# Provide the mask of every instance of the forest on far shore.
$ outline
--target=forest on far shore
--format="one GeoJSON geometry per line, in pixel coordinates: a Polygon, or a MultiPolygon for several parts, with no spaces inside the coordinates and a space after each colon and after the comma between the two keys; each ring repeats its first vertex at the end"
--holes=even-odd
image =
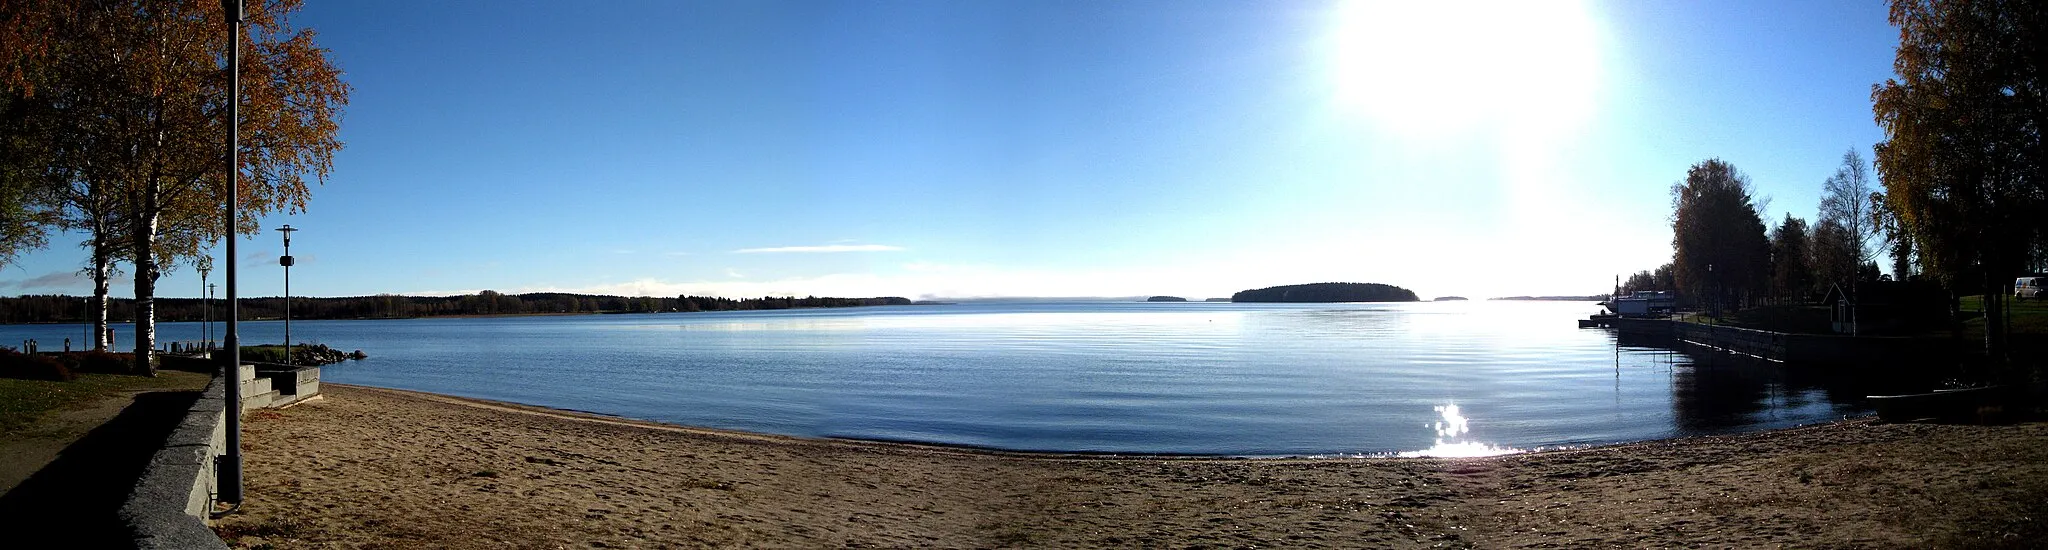
{"type": "MultiPolygon", "coordinates": [[[[847,298],[819,297],[769,297],[737,299],[705,296],[639,297],[553,293],[504,294],[487,290],[476,294],[452,296],[410,296],[386,294],[356,297],[293,297],[291,301],[293,319],[382,319],[445,316],[722,311],[901,305],[911,305],[911,299],[897,297],[847,298]]],[[[89,319],[88,297],[63,295],[28,295],[0,298],[0,323],[79,323],[89,319]]],[[[160,321],[182,321],[223,320],[227,313],[223,299],[155,298],[156,318],[160,321]]],[[[246,320],[284,318],[285,299],[278,297],[240,299],[241,317],[246,320]]],[[[109,299],[109,319],[115,322],[133,322],[135,309],[133,299],[109,299]]]]}

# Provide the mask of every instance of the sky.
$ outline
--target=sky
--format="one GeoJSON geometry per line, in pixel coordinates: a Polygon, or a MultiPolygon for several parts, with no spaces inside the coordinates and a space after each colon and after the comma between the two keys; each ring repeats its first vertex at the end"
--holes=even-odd
{"type": "MultiPolygon", "coordinates": [[[[1787,215],[1813,219],[1821,186],[1853,148],[1865,156],[1882,136],[1870,113],[1870,88],[1889,77],[1897,36],[1878,1],[1349,2],[807,1],[424,2],[309,2],[291,21],[313,30],[354,90],[340,123],[345,148],[303,212],[262,217],[263,232],[238,243],[242,296],[283,294],[278,225],[293,224],[294,296],[552,291],[627,295],[1003,297],[1175,295],[1198,299],[1274,285],[1332,281],[1391,283],[1433,298],[1605,293],[1617,277],[1670,261],[1671,188],[1693,163],[1720,157],[1751,177],[1771,225],[1787,215]]],[[[89,294],[82,234],[65,234],[0,270],[0,294],[89,294]]],[[[198,297],[204,284],[188,265],[159,281],[160,296],[198,297]]]]}

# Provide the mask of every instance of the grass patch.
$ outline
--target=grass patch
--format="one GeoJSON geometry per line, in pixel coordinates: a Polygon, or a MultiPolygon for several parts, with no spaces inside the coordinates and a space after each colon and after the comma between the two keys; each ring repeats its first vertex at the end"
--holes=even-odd
{"type": "Polygon", "coordinates": [[[359,359],[366,357],[359,352],[345,353],[320,343],[300,343],[290,347],[290,354],[295,360],[287,361],[287,348],[282,345],[266,345],[244,346],[240,349],[242,361],[302,365],[323,365],[335,363],[350,359],[359,359]]]}
{"type": "Polygon", "coordinates": [[[167,371],[155,378],[113,374],[81,374],[74,380],[66,382],[37,380],[0,379],[0,439],[14,439],[42,417],[56,411],[87,404],[98,399],[115,396],[128,391],[168,389],[201,389],[210,377],[202,374],[167,371]]]}
{"type": "MultiPolygon", "coordinates": [[[[2009,297],[2004,303],[2010,306],[2011,332],[2017,334],[2048,335],[2048,299],[2013,300],[2009,297]]],[[[1980,295],[1960,297],[1960,308],[1965,311],[1983,311],[1983,297],[1980,295]]],[[[1981,316],[1967,322],[1966,327],[1981,335],[1985,321],[1981,316]]]]}
{"type": "Polygon", "coordinates": [[[287,355],[286,347],[282,345],[260,345],[256,346],[242,346],[241,351],[241,359],[244,361],[278,363],[284,363],[287,355]]]}

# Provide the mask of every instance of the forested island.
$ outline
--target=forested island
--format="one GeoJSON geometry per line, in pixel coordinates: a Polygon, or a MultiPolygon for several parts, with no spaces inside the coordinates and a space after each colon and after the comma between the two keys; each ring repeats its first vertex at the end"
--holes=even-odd
{"type": "MultiPolygon", "coordinates": [[[[737,299],[705,296],[639,297],[553,293],[504,294],[487,290],[476,294],[452,296],[423,296],[383,295],[352,297],[292,297],[292,314],[295,319],[380,319],[449,316],[620,313],[768,310],[893,305],[912,305],[911,299],[896,297],[850,298],[816,297],[768,297],[737,299]]],[[[0,323],[74,323],[88,320],[87,298],[61,295],[26,295],[17,297],[0,297],[0,323]]],[[[209,300],[193,298],[155,298],[157,321],[223,320],[227,312],[223,300],[209,300]]],[[[285,299],[277,297],[240,299],[241,316],[246,320],[283,318],[285,299]]],[[[129,323],[135,318],[133,299],[109,299],[109,320],[129,323]]]]}
{"type": "Polygon", "coordinates": [[[1303,303],[1354,302],[1407,302],[1420,301],[1415,293],[1405,288],[1377,283],[1315,283],[1311,284],[1288,285],[1241,291],[1233,295],[1231,302],[1280,302],[1303,303]]]}
{"type": "Polygon", "coordinates": [[[1154,296],[1147,298],[1146,302],[1186,302],[1189,301],[1185,298],[1173,296],[1154,296]]]}

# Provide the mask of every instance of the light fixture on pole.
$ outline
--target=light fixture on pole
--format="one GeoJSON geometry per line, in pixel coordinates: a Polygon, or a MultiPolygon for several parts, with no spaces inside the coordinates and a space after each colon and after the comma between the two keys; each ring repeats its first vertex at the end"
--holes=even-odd
{"type": "Polygon", "coordinates": [[[289,365],[295,364],[292,352],[293,346],[291,335],[291,297],[289,284],[290,268],[295,264],[294,259],[290,254],[291,234],[298,230],[287,224],[275,229],[283,235],[284,252],[279,261],[284,270],[285,327],[284,331],[285,345],[285,363],[289,365]]]}

